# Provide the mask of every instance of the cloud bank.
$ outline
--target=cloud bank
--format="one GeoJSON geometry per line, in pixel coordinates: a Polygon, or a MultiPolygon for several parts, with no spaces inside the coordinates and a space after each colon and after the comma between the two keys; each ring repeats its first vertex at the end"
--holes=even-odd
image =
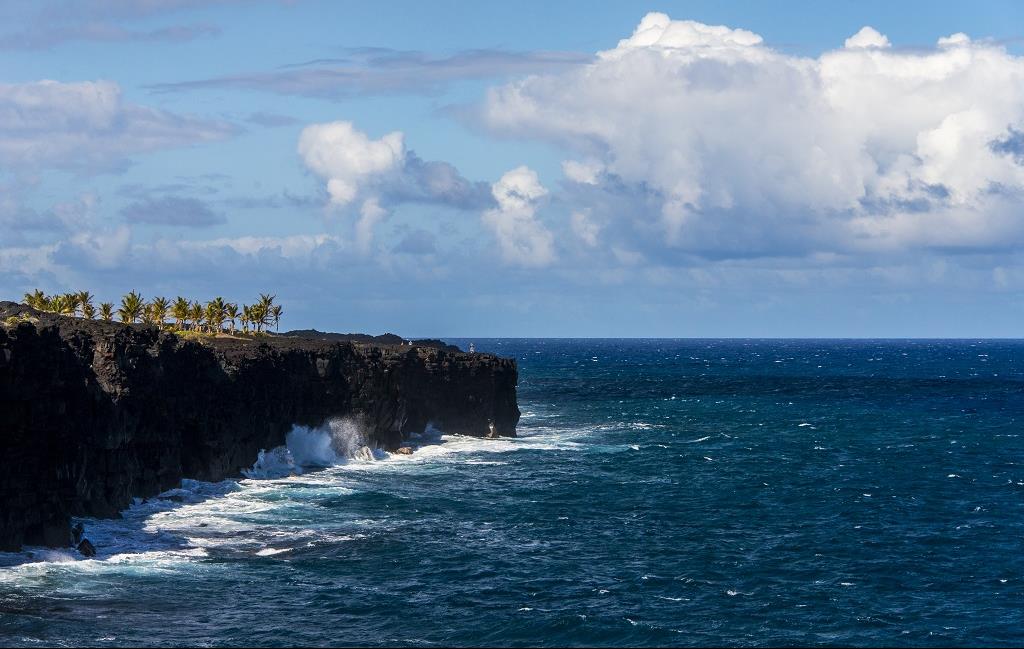
{"type": "Polygon", "coordinates": [[[1024,60],[997,45],[954,33],[926,51],[899,50],[874,28],[864,27],[841,47],[810,59],[773,50],[751,31],[671,19],[662,13],[650,13],[613,49],[599,52],[593,62],[555,73],[534,75],[490,90],[478,117],[493,133],[552,142],[571,154],[564,166],[567,191],[578,213],[571,227],[587,246],[618,247],[669,260],[790,255],[884,253],[919,248],[947,251],[994,250],[1024,244],[1024,218],[1019,207],[1024,188],[1019,135],[1024,125],[1024,60]]]}

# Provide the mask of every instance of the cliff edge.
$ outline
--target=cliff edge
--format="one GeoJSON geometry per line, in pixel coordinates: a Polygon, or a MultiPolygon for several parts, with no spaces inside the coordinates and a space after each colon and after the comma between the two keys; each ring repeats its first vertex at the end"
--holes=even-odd
{"type": "Polygon", "coordinates": [[[0,473],[0,550],[18,550],[23,544],[65,546],[70,542],[70,516],[115,517],[136,497],[149,497],[179,485],[182,478],[215,481],[238,476],[255,462],[259,451],[281,445],[293,425],[319,426],[335,416],[356,418],[371,443],[393,450],[412,432],[422,432],[429,422],[447,433],[485,436],[491,433],[513,437],[520,414],[516,402],[516,361],[483,353],[468,354],[438,342],[408,345],[300,336],[265,336],[254,339],[214,338],[188,340],[152,326],[119,324],[57,316],[9,302],[0,302],[0,454],[6,466],[0,473]]]}

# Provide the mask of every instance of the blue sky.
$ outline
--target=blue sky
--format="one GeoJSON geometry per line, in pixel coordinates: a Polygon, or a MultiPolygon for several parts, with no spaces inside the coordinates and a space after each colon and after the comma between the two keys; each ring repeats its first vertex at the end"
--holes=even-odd
{"type": "Polygon", "coordinates": [[[607,336],[1020,337],[1024,270],[1024,7],[1016,2],[947,3],[799,2],[502,3],[145,0],[85,0],[78,2],[14,2],[0,6],[0,297],[14,298],[37,286],[49,292],[86,288],[107,300],[135,288],[144,294],[247,301],[260,292],[275,291],[286,310],[283,326],[426,336],[607,336]]]}

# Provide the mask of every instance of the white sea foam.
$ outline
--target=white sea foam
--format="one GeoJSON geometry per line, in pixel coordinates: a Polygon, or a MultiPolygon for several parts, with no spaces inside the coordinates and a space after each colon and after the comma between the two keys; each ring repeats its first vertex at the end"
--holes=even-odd
{"type": "Polygon", "coordinates": [[[258,556],[271,556],[287,552],[291,550],[290,548],[265,548],[260,550],[255,553],[258,556]]]}

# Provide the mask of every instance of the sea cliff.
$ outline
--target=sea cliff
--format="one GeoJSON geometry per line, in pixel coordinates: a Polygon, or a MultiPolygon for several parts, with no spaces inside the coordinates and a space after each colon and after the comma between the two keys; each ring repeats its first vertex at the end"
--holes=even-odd
{"type": "Polygon", "coordinates": [[[423,431],[428,422],[450,434],[514,436],[519,413],[516,401],[517,366],[514,360],[465,351],[433,341],[397,345],[398,338],[352,340],[309,331],[301,335],[187,340],[152,326],[119,324],[55,316],[9,302],[0,302],[0,454],[6,467],[0,473],[0,550],[15,550],[24,545],[68,546],[71,516],[115,517],[136,497],[149,497],[178,485],[183,478],[214,481],[237,476],[255,461],[259,451],[281,445],[293,425],[318,426],[335,417],[353,417],[366,433],[369,443],[395,450],[410,433],[423,431]]]}

